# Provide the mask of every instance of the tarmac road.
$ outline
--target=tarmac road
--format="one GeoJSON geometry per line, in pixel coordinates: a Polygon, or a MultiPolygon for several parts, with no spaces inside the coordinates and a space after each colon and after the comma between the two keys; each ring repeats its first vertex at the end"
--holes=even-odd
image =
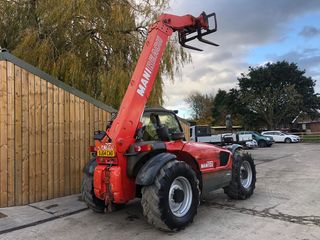
{"type": "Polygon", "coordinates": [[[195,239],[199,240],[208,239],[238,239],[249,240],[298,239],[303,240],[320,239],[320,144],[276,144],[270,148],[250,150],[256,161],[257,167],[257,183],[255,193],[250,199],[243,201],[230,201],[222,191],[211,193],[200,207],[193,224],[178,233],[169,233],[156,230],[145,221],[139,201],[134,201],[125,209],[109,214],[96,214],[88,210],[83,212],[27,228],[0,235],[0,240],[9,239],[23,240],[30,239],[66,239],[70,240],[93,239],[140,240],[155,239],[195,239]]]}

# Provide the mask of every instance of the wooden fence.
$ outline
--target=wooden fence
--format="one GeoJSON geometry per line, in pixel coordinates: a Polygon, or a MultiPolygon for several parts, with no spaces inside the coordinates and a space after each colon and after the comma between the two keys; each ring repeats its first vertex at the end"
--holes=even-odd
{"type": "Polygon", "coordinates": [[[179,120],[180,122],[185,135],[186,140],[189,141],[190,139],[190,125],[188,121],[184,119],[179,118],[179,120]]]}
{"type": "Polygon", "coordinates": [[[95,130],[104,129],[113,109],[68,86],[35,68],[7,53],[1,53],[0,62],[0,195],[0,207],[21,205],[80,192],[82,169],[89,158],[88,148],[93,142],[92,136],[95,130]]]}
{"type": "MultiPolygon", "coordinates": [[[[82,169],[90,157],[88,149],[93,143],[93,134],[95,130],[105,129],[106,122],[109,120],[114,109],[69,86],[8,53],[0,53],[0,207],[21,205],[68,195],[80,192],[82,169]]],[[[186,121],[182,121],[182,125],[185,131],[187,139],[189,135],[189,126],[186,121]]]]}

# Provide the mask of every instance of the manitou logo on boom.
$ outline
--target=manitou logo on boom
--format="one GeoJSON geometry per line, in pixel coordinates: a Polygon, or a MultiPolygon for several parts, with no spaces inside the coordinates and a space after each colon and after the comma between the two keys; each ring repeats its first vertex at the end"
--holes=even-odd
{"type": "Polygon", "coordinates": [[[163,41],[161,38],[162,37],[157,36],[152,50],[147,62],[146,66],[144,70],[142,78],[141,77],[140,82],[137,91],[138,94],[143,97],[149,81],[153,70],[154,70],[163,41]]]}

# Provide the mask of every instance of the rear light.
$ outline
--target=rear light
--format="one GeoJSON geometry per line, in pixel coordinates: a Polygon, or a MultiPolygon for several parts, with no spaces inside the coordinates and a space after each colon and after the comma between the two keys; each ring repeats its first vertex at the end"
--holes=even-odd
{"type": "Polygon", "coordinates": [[[151,144],[148,144],[144,145],[140,145],[134,146],[134,151],[137,152],[146,152],[151,151],[153,147],[152,146],[151,144]]]}
{"type": "Polygon", "coordinates": [[[89,148],[89,152],[94,153],[92,152],[96,152],[96,147],[94,146],[90,146],[89,148]]]}

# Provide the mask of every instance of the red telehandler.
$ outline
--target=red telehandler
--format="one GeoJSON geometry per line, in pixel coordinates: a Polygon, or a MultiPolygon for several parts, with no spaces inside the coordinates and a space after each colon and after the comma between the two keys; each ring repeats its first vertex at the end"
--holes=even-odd
{"type": "Polygon", "coordinates": [[[217,189],[222,188],[231,199],[246,199],[252,195],[255,187],[256,175],[255,166],[253,160],[249,154],[240,154],[233,145],[227,149],[204,143],[186,142],[183,131],[175,112],[162,109],[150,108],[144,108],[152,88],[168,38],[176,31],[179,35],[179,42],[185,48],[202,51],[185,43],[197,39],[202,42],[216,46],[218,45],[202,38],[217,30],[216,17],[215,13],[207,15],[203,12],[198,18],[190,15],[180,16],[165,14],[161,15],[156,22],[149,27],[149,34],[119,110],[114,120],[109,123],[106,131],[97,131],[94,136],[95,144],[92,148],[95,157],[87,163],[84,169],[84,174],[82,182],[82,197],[89,207],[96,212],[110,211],[129,202],[133,199],[139,197],[143,208],[143,213],[149,222],[159,229],[175,231],[180,230],[193,221],[200,201],[200,196],[217,189]],[[213,27],[209,28],[209,20],[213,20],[213,27]]]}

